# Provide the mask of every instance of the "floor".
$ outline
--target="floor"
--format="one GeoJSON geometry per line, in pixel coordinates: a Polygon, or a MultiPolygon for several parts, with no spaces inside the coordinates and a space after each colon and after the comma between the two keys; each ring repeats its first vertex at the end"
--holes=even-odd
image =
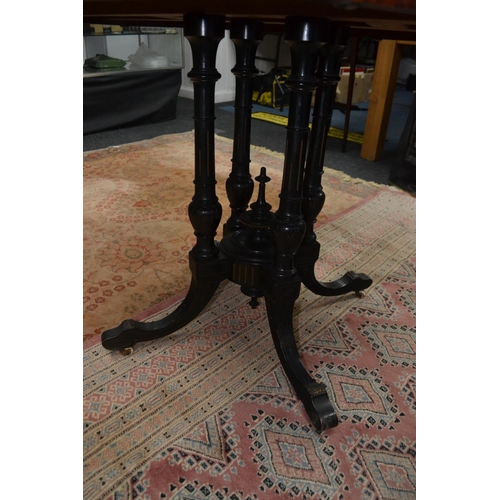
{"type": "MultiPolygon", "coordinates": [[[[390,169],[396,158],[396,148],[410,110],[413,98],[413,94],[398,86],[394,98],[383,158],[377,161],[364,160],[360,157],[361,145],[353,142],[348,142],[346,152],[341,152],[341,139],[330,138],[326,146],[324,165],[343,172],[353,177],[375,182],[384,185],[389,183],[390,169]]],[[[178,97],[176,118],[165,122],[113,130],[83,136],[83,150],[88,151],[147,139],[166,134],[177,133],[193,130],[193,100],[178,97]]],[[[286,134],[286,127],[253,119],[251,144],[284,153],[286,134]]],[[[233,102],[215,104],[215,130],[216,134],[233,139],[233,102]]],[[[350,120],[350,132],[363,133],[368,103],[359,103],[359,110],[352,112],[350,120]]],[[[343,128],[344,116],[339,110],[334,110],[332,117],[332,127],[343,128]]],[[[280,111],[258,106],[270,112],[280,111]]]]}

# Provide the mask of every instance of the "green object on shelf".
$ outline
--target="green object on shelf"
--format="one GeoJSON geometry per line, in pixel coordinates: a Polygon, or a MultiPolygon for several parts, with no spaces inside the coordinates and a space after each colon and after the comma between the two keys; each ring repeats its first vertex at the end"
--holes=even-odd
{"type": "Polygon", "coordinates": [[[113,58],[102,54],[98,54],[94,57],[85,60],[85,65],[94,68],[101,69],[105,69],[122,68],[126,65],[126,61],[117,58],[113,58]]]}

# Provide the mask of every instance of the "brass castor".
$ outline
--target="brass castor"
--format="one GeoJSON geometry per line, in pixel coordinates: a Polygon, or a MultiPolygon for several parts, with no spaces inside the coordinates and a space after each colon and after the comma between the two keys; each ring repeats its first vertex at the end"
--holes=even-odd
{"type": "Polygon", "coordinates": [[[120,351],[121,354],[125,356],[131,355],[134,351],[134,348],[132,347],[128,347],[121,350],[120,351]]]}

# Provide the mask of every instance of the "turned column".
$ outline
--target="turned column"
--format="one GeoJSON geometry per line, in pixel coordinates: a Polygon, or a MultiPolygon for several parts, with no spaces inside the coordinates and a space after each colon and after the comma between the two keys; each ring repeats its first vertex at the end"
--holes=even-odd
{"type": "Polygon", "coordinates": [[[341,62],[349,34],[349,28],[341,26],[332,26],[328,42],[320,50],[318,69],[316,75],[319,83],[316,92],[312,126],[310,135],[305,169],[302,207],[302,211],[306,225],[306,231],[302,244],[307,244],[315,241],[314,224],[324,205],[325,197],[321,182],[322,177],[326,143],[330,126],[337,85],[340,79],[339,75],[341,62]]]}
{"type": "Polygon", "coordinates": [[[295,274],[293,258],[305,234],[306,226],[302,215],[301,208],[304,167],[309,131],[309,119],[312,94],[317,85],[315,74],[319,50],[328,39],[329,21],[324,19],[301,17],[288,17],[286,20],[285,39],[290,48],[292,69],[290,77],[285,82],[290,91],[290,103],[285,152],[285,157],[279,207],[276,213],[276,220],[272,228],[275,251],[275,256],[273,274],[278,277],[289,277],[295,274]]]}
{"type": "Polygon", "coordinates": [[[194,183],[195,187],[195,193],[189,206],[188,213],[197,241],[191,252],[192,257],[198,261],[207,260],[215,257],[218,253],[218,248],[214,240],[222,215],[222,208],[216,195],[214,137],[214,117],[215,87],[216,82],[221,76],[215,67],[217,50],[220,40],[224,37],[225,21],[224,16],[215,16],[187,14],[184,17],[184,34],[191,46],[193,58],[193,67],[187,76],[193,81],[194,95],[195,171],[194,183]]]}
{"type": "Polygon", "coordinates": [[[236,87],[235,92],[235,111],[232,168],[226,183],[226,190],[231,209],[231,215],[224,226],[223,234],[225,235],[243,227],[240,221],[240,217],[247,209],[253,193],[254,185],[250,171],[250,146],[253,79],[258,72],[255,66],[255,56],[258,45],[264,38],[264,25],[258,22],[240,19],[231,21],[230,36],[235,46],[236,54],[236,63],[232,71],[235,76],[236,87]]]}

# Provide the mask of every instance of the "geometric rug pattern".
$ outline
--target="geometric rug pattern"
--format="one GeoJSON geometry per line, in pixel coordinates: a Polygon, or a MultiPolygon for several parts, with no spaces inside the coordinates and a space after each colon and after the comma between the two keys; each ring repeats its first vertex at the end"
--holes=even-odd
{"type": "MultiPolygon", "coordinates": [[[[325,385],[340,422],[338,427],[319,433],[314,429],[282,370],[271,339],[264,304],[253,310],[235,284],[224,282],[199,317],[173,335],[137,346],[131,357],[104,350],[96,338],[87,339],[84,355],[84,484],[83,491],[85,500],[151,499],[227,499],[240,500],[273,498],[322,499],[416,499],[416,450],[415,199],[395,190],[379,189],[345,211],[321,223],[316,232],[321,243],[321,257],[316,270],[319,280],[331,280],[352,268],[368,274],[374,281],[364,296],[318,297],[303,287],[295,308],[296,341],[306,368],[311,376],[325,385]]],[[[174,309],[185,293],[181,291],[134,317],[146,321],[158,319],[174,309]]]]}

